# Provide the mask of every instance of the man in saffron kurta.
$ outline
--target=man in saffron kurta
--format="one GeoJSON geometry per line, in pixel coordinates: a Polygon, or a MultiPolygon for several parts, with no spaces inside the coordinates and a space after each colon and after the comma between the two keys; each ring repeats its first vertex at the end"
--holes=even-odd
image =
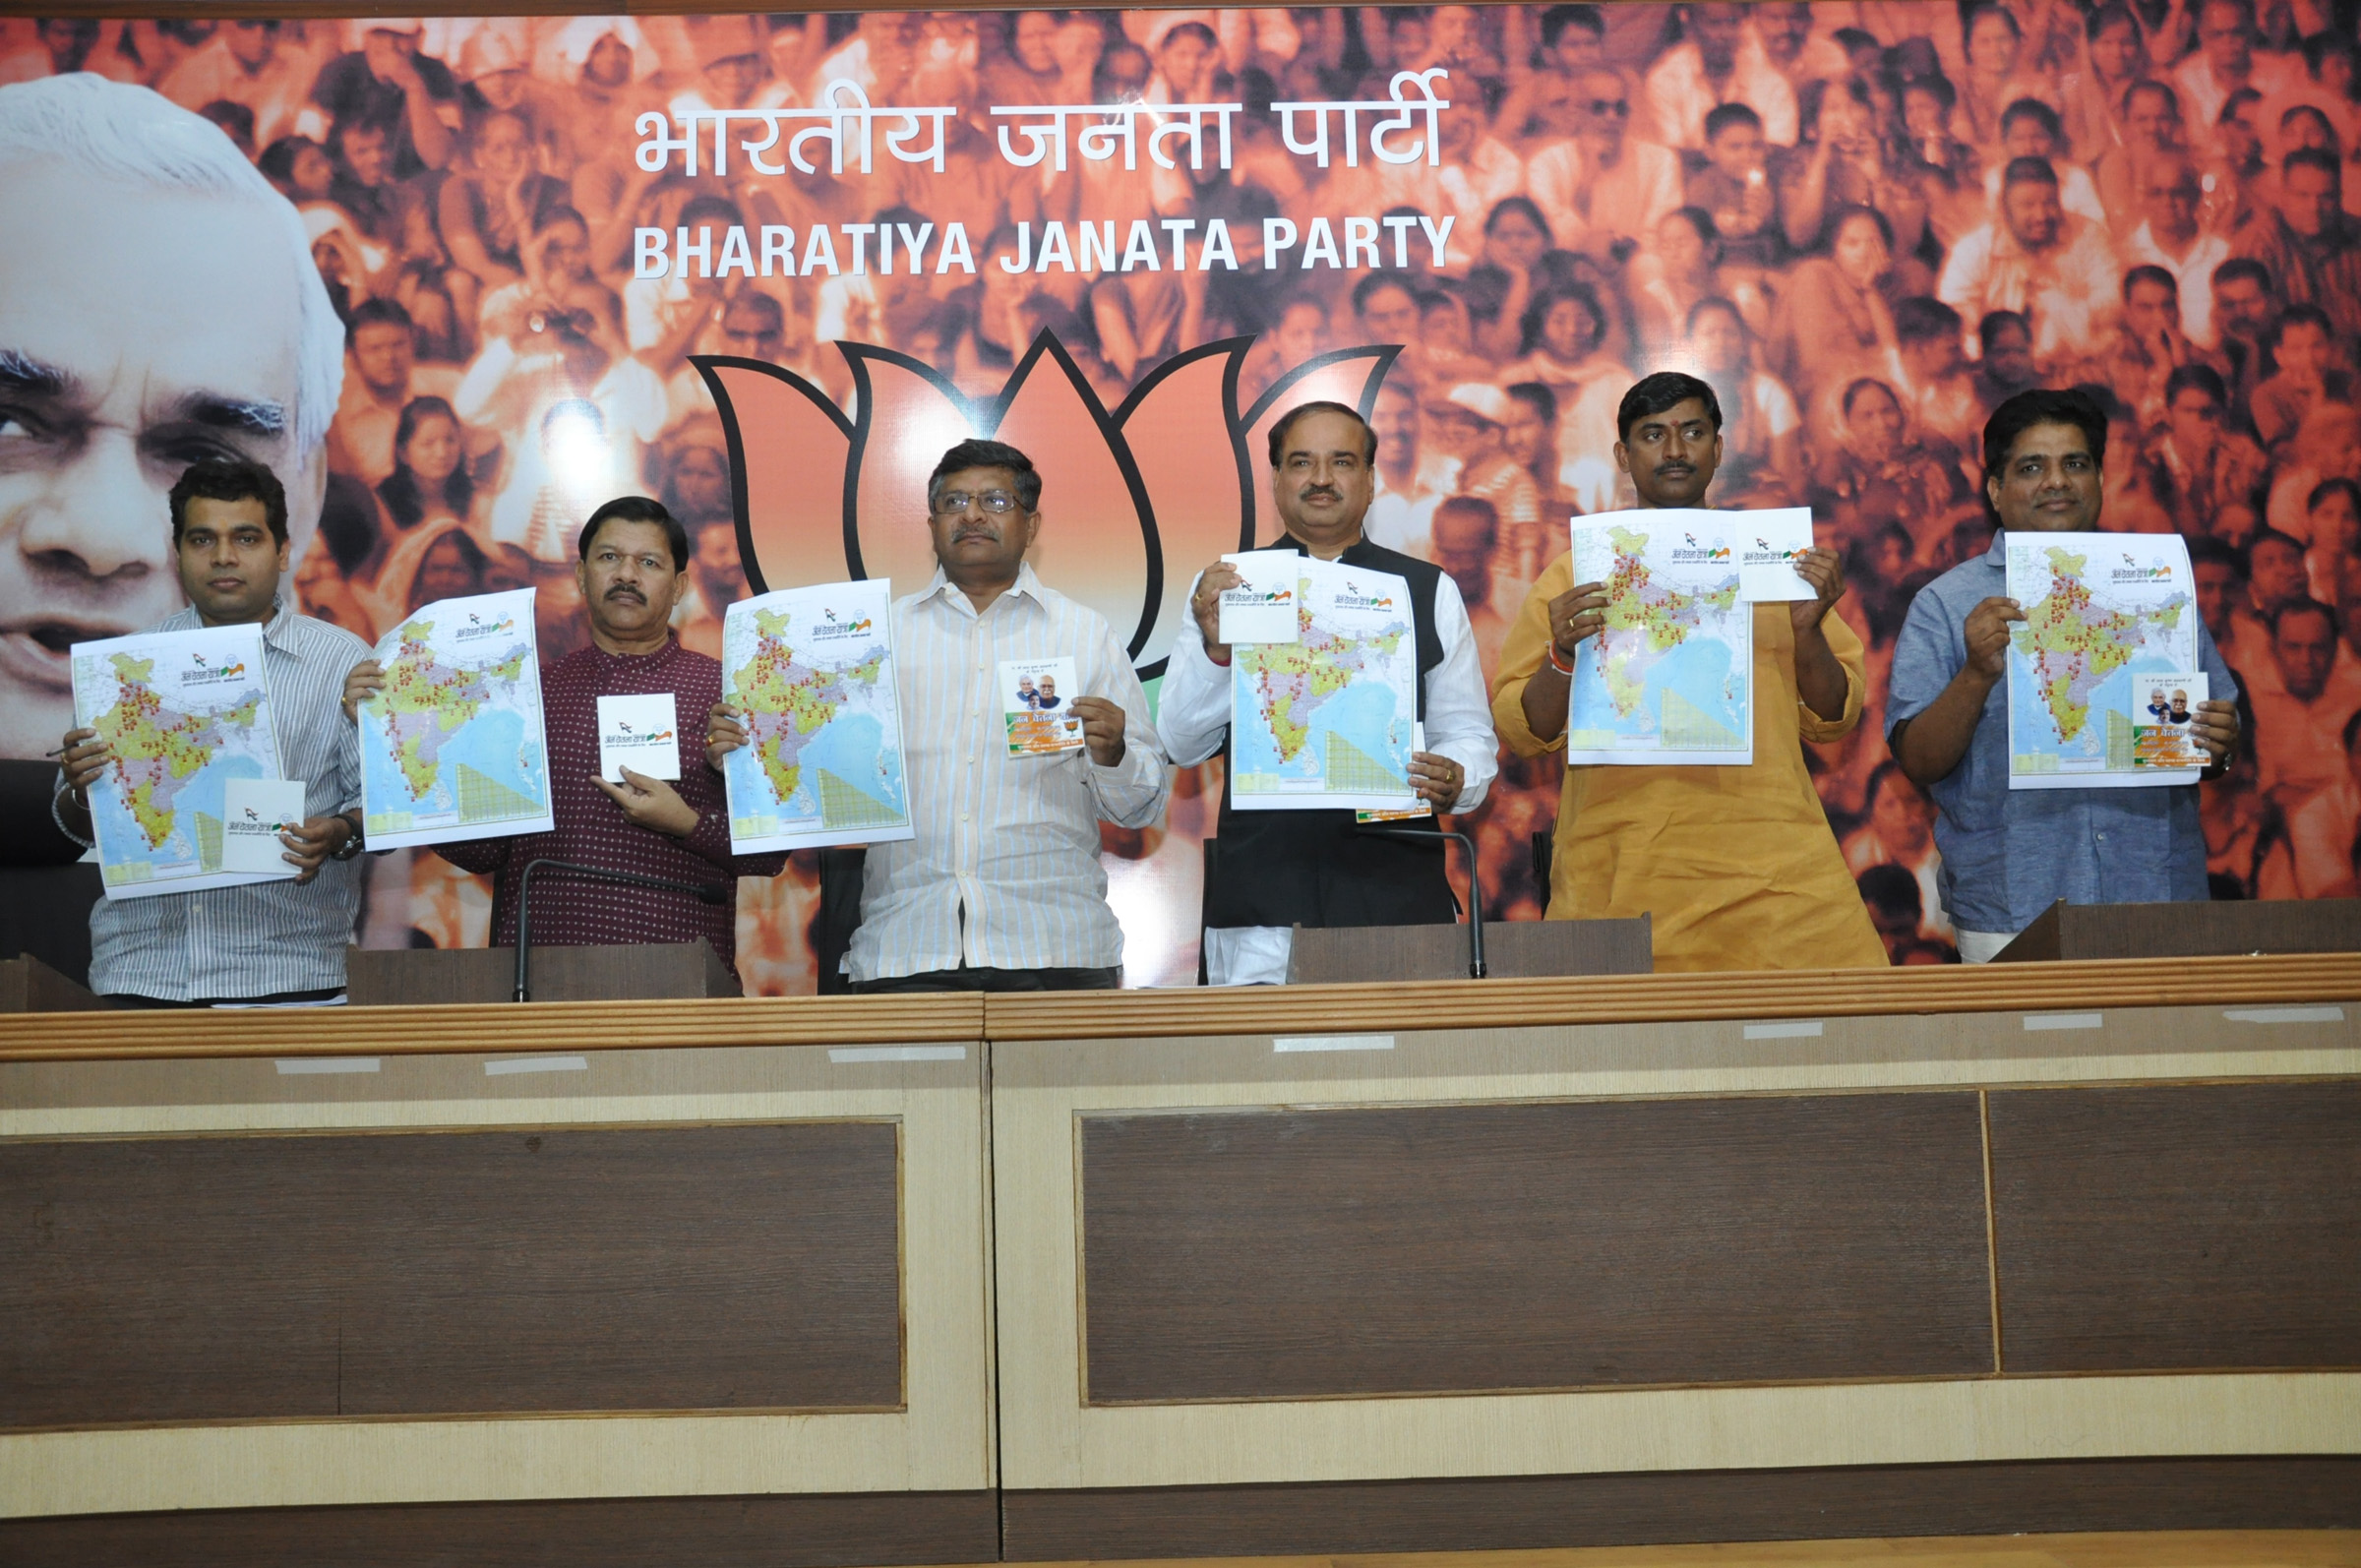
{"type": "MultiPolygon", "coordinates": [[[[1841,739],[1859,721],[1865,690],[1863,645],[1832,608],[1845,589],[1834,551],[1816,548],[1798,569],[1820,591],[1815,601],[1759,604],[1754,611],[1754,755],[1744,766],[1570,766],[1566,771],[1555,836],[1548,919],[1653,917],[1654,961],[1659,971],[1884,967],[1888,960],[1832,832],[1803,759],[1801,742],[1841,739]]],[[[1602,628],[1606,600],[1602,585],[1574,583],[1571,554],[1561,554],[1535,584],[1506,636],[1493,686],[1494,728],[1513,753],[1530,756],[1563,747],[1573,647],[1602,628]]],[[[1720,409],[1711,390],[1693,378],[1661,372],[1638,383],[1623,400],[1616,456],[1645,507],[1699,507],[1721,458],[1720,409]]]]}

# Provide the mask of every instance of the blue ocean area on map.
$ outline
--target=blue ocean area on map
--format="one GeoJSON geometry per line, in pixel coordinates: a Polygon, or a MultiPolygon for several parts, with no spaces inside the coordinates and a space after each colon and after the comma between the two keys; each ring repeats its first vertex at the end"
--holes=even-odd
{"type": "MultiPolygon", "coordinates": [[[[431,797],[418,800],[410,809],[427,814],[456,810],[456,765],[463,764],[494,783],[533,800],[545,797],[544,766],[537,741],[527,749],[524,716],[515,710],[487,706],[455,734],[444,741],[437,754],[437,772],[431,797]]],[[[367,785],[371,798],[388,802],[409,800],[409,786],[390,747],[363,748],[364,764],[369,770],[367,785]]]]}
{"type": "MultiPolygon", "coordinates": [[[[1627,716],[1616,711],[1604,680],[1576,682],[1572,728],[1587,731],[1605,731],[1619,736],[1650,737],[1667,692],[1684,699],[1701,716],[1729,729],[1733,742],[1742,735],[1744,720],[1730,696],[1731,649],[1718,637],[1691,637],[1656,661],[1644,677],[1646,695],[1627,716]]],[[[1599,656],[1586,650],[1586,658],[1599,656]]]]}
{"type": "Polygon", "coordinates": [[[272,777],[258,760],[241,753],[223,752],[197,774],[172,800],[172,830],[163,844],[151,851],[142,828],[117,789],[103,789],[93,792],[92,799],[103,807],[100,820],[108,845],[126,846],[126,860],[152,860],[160,865],[196,861],[199,856],[195,819],[201,814],[219,822],[224,814],[224,789],[228,779],[272,777]]]}
{"type": "Polygon", "coordinates": [[[1346,688],[1315,707],[1307,723],[1305,743],[1293,758],[1283,761],[1268,727],[1259,723],[1243,726],[1234,741],[1239,754],[1234,764],[1242,772],[1265,772],[1289,777],[1311,778],[1321,777],[1326,752],[1325,736],[1331,731],[1390,771],[1406,774],[1409,762],[1407,726],[1399,724],[1395,694],[1384,685],[1366,684],[1346,688]]]}
{"type": "MultiPolygon", "coordinates": [[[[2045,702],[2013,704],[2012,750],[2018,754],[2050,753],[2063,757],[2105,757],[2108,748],[2107,714],[2112,711],[2138,713],[2144,704],[2134,699],[2136,684],[2153,676],[2172,673],[2176,668],[2169,660],[2145,656],[2114,672],[2089,690],[2085,721],[2072,740],[2060,741],[2056,721],[2045,702]]],[[[2009,657],[2020,665],[2018,678],[2038,687],[2039,678],[2034,662],[2012,647],[2009,657]]]]}
{"type": "MultiPolygon", "coordinates": [[[[822,770],[898,813],[904,798],[899,756],[885,746],[883,726],[870,713],[839,710],[838,715],[806,741],[796,757],[800,771],[794,800],[780,803],[785,814],[796,818],[818,817],[817,771],[822,770]]],[[[769,788],[754,750],[742,748],[729,754],[732,787],[745,793],[745,798],[760,798],[769,788]]]]}

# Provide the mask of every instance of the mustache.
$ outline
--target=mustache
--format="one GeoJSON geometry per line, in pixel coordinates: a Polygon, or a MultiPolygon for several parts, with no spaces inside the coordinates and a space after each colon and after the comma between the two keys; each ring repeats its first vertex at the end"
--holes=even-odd
{"type": "Polygon", "coordinates": [[[627,597],[645,603],[645,596],[640,590],[628,584],[617,584],[610,587],[603,596],[608,600],[627,597]]]}
{"type": "Polygon", "coordinates": [[[1299,491],[1299,500],[1308,501],[1316,498],[1334,501],[1341,500],[1341,492],[1334,487],[1322,486],[1310,486],[1299,491]]]}
{"type": "Polygon", "coordinates": [[[997,543],[1000,542],[1000,536],[998,530],[988,525],[965,525],[955,531],[952,542],[956,543],[972,538],[984,539],[997,543]]]}

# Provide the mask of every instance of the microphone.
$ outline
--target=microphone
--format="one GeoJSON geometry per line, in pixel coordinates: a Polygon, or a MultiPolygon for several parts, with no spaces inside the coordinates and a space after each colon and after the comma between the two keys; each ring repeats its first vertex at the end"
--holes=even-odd
{"type": "Polygon", "coordinates": [[[1376,824],[1362,824],[1356,829],[1361,833],[1396,839],[1458,842],[1466,852],[1470,868],[1469,914],[1470,979],[1487,979],[1488,972],[1483,950],[1481,872],[1475,844],[1467,833],[1451,830],[1398,827],[1376,824]]]}
{"type": "Polygon", "coordinates": [[[704,904],[716,906],[727,903],[733,889],[727,883],[692,883],[542,857],[528,864],[519,878],[515,991],[514,1001],[529,1001],[529,898],[534,873],[546,867],[553,871],[620,883],[689,893],[704,904]]]}

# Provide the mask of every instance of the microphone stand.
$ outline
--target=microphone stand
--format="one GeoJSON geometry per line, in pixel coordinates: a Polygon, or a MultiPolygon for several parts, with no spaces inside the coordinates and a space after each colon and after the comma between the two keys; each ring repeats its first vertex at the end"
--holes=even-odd
{"type": "Polygon", "coordinates": [[[1457,841],[1466,852],[1470,867],[1469,913],[1470,978],[1479,980],[1487,978],[1488,972],[1483,948],[1481,874],[1475,843],[1467,833],[1451,830],[1396,827],[1376,824],[1362,824],[1356,829],[1363,834],[1409,840],[1457,841]]]}
{"type": "Polygon", "coordinates": [[[515,989],[514,1001],[529,1001],[529,898],[534,873],[545,867],[557,872],[648,888],[690,893],[704,904],[717,906],[727,902],[732,889],[726,883],[692,883],[542,857],[527,865],[519,879],[515,989]]]}

